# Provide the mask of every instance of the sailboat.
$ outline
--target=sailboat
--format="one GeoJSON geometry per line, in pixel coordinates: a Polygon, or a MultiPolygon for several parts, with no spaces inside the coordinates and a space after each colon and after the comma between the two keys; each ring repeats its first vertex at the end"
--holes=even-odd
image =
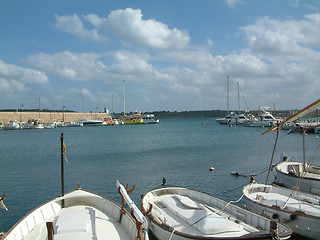
{"type": "Polygon", "coordinates": [[[228,124],[233,121],[234,121],[235,117],[236,116],[234,112],[230,112],[229,109],[229,76],[227,76],[227,115],[223,118],[218,118],[214,120],[220,124],[228,124]]]}
{"type": "MultiPolygon", "coordinates": [[[[295,187],[292,189],[267,184],[271,168],[276,145],[280,130],[280,126],[286,122],[294,120],[319,107],[320,99],[319,100],[311,104],[296,114],[286,119],[283,123],[279,123],[262,134],[264,134],[273,130],[277,130],[277,135],[267,177],[266,184],[259,184],[252,179],[250,184],[244,186],[242,192],[247,205],[249,207],[254,211],[260,214],[266,215],[273,219],[286,224],[292,229],[294,233],[310,238],[317,239],[319,238],[320,230],[320,196],[303,192],[298,190],[300,187],[302,181],[310,181],[303,178],[306,177],[302,175],[298,178],[289,170],[286,176],[288,178],[292,177],[291,182],[295,182],[295,187]]],[[[306,172],[305,167],[300,169],[296,168],[292,165],[292,171],[304,171],[304,175],[306,172]]]]}

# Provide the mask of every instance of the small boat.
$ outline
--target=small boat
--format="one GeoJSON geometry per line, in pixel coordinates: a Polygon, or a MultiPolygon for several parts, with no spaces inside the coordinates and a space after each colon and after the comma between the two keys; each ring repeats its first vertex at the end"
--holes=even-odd
{"type": "Polygon", "coordinates": [[[273,220],[284,223],[290,227],[293,232],[302,236],[315,239],[319,239],[320,233],[320,196],[305,193],[277,186],[256,183],[254,180],[253,182],[243,187],[243,192],[244,198],[248,207],[257,213],[269,216],[273,220]]]}
{"type": "MultiPolygon", "coordinates": [[[[314,161],[317,154],[315,153],[313,158],[311,158],[309,162],[306,162],[305,155],[305,137],[306,129],[303,128],[303,135],[302,133],[303,141],[303,161],[301,162],[295,157],[287,158],[283,152],[280,161],[273,169],[276,178],[275,183],[281,185],[291,188],[297,189],[304,192],[317,194],[320,195],[320,166],[314,165],[314,161]]],[[[283,121],[282,124],[291,123],[304,116],[308,113],[320,107],[320,99],[319,99],[293,115],[283,121]]]]}
{"type": "Polygon", "coordinates": [[[287,187],[293,189],[298,189],[301,191],[320,195],[320,167],[306,163],[299,162],[299,160],[294,156],[290,158],[282,155],[281,159],[283,160],[274,167],[273,170],[276,180],[273,182],[278,185],[287,187]]]}
{"type": "Polygon", "coordinates": [[[214,196],[190,188],[171,186],[161,186],[145,194],[142,200],[142,208],[147,209],[151,203],[152,207],[150,214],[146,216],[149,218],[149,227],[153,234],[159,239],[173,239],[177,240],[204,239],[270,239],[277,236],[281,239],[289,239],[292,233],[291,229],[282,223],[271,222],[271,220],[258,214],[214,196]]]}
{"type": "Polygon", "coordinates": [[[71,122],[65,122],[64,126],[67,127],[83,127],[83,122],[77,122],[73,121],[71,122]]]}
{"type": "MultiPolygon", "coordinates": [[[[92,192],[82,189],[78,186],[76,190],[70,192],[61,197],[58,197],[42,205],[31,212],[24,217],[9,230],[5,235],[4,240],[29,239],[48,240],[90,239],[94,239],[98,240],[102,239],[131,240],[140,239],[138,240],[148,239],[147,235],[141,234],[142,231],[136,227],[144,224],[139,222],[139,218],[134,217],[119,204],[107,198],[92,192]]],[[[137,209],[134,210],[134,216],[138,216],[141,212],[136,213],[137,209]]],[[[123,187],[120,183],[117,188],[123,187]]],[[[121,195],[126,190],[122,190],[121,195]]]]}
{"type": "Polygon", "coordinates": [[[74,122],[76,122],[76,123],[81,125],[82,124],[84,126],[102,126],[103,120],[99,119],[94,119],[96,120],[90,119],[84,119],[82,118],[80,119],[74,122]]]}
{"type": "Polygon", "coordinates": [[[156,124],[160,122],[160,120],[155,118],[154,114],[142,114],[143,124],[156,124]]]}
{"type": "Polygon", "coordinates": [[[44,129],[44,126],[40,119],[29,119],[26,124],[25,126],[24,124],[24,129],[44,129]]]}
{"type": "Polygon", "coordinates": [[[8,124],[5,126],[4,130],[17,130],[21,129],[21,127],[19,123],[18,124],[17,120],[10,120],[8,124]]]}
{"type": "Polygon", "coordinates": [[[55,122],[50,122],[46,124],[45,123],[44,128],[49,129],[57,128],[57,123],[55,122]]]}
{"type": "Polygon", "coordinates": [[[278,123],[276,122],[281,122],[281,119],[276,119],[270,112],[269,107],[259,107],[259,113],[257,119],[250,121],[245,124],[245,126],[250,127],[272,127],[276,125],[278,123]]]}

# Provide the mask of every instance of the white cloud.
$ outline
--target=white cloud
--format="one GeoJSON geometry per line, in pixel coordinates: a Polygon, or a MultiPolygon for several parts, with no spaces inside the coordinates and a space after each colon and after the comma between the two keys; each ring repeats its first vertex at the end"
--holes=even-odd
{"type": "Polygon", "coordinates": [[[79,54],[66,51],[64,52],[56,53],[52,55],[42,53],[30,56],[24,61],[34,67],[36,67],[50,73],[53,73],[59,75],[64,78],[71,80],[82,81],[86,81],[94,79],[102,74],[100,73],[104,71],[105,66],[101,62],[97,60],[100,55],[91,53],[81,53],[79,54]]]}
{"type": "Polygon", "coordinates": [[[99,33],[97,29],[93,29],[89,30],[85,28],[80,17],[76,14],[71,15],[73,16],[61,16],[55,15],[56,22],[55,27],[61,31],[63,31],[74,35],[79,37],[83,39],[95,41],[102,42],[107,40],[107,38],[99,33]]]}
{"type": "Polygon", "coordinates": [[[37,70],[32,69],[28,68],[24,68],[11,64],[6,63],[0,59],[0,91],[5,92],[21,92],[32,87],[36,87],[50,83],[46,74],[37,70]]]}
{"type": "Polygon", "coordinates": [[[231,8],[233,8],[238,4],[243,4],[243,1],[241,0],[225,0],[227,5],[231,8]]]}
{"type": "Polygon", "coordinates": [[[165,24],[152,19],[144,20],[142,18],[142,13],[140,9],[134,9],[128,8],[124,10],[115,10],[110,13],[107,18],[101,18],[94,14],[83,15],[83,19],[92,24],[96,28],[89,30],[85,29],[84,25],[79,16],[75,14],[71,16],[55,16],[56,20],[56,28],[84,39],[90,39],[98,41],[104,41],[107,37],[102,35],[101,32],[117,41],[120,39],[124,44],[146,48],[165,49],[180,48],[184,48],[188,46],[190,40],[187,32],[179,30],[176,28],[171,29],[165,24]]]}

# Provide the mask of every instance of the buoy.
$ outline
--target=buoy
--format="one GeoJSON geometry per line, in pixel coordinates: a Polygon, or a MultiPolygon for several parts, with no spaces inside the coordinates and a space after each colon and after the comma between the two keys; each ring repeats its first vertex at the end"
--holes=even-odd
{"type": "Polygon", "coordinates": [[[214,167],[209,167],[211,168],[208,170],[213,171],[215,170],[214,167]]]}
{"type": "Polygon", "coordinates": [[[232,124],[229,124],[229,127],[232,127],[232,124]]]}

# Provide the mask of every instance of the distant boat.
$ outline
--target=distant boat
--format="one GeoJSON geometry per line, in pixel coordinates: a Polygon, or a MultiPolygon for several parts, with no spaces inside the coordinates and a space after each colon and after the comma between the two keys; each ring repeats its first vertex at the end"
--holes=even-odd
{"type": "Polygon", "coordinates": [[[57,127],[57,123],[55,122],[50,122],[46,124],[45,123],[44,128],[51,129],[56,128],[57,127]]]}
{"type": "Polygon", "coordinates": [[[44,126],[40,119],[29,119],[25,125],[24,124],[24,129],[44,129],[44,126]]]}
{"type": "Polygon", "coordinates": [[[155,115],[153,114],[142,114],[143,124],[156,124],[160,122],[160,120],[155,118],[155,115]]]}
{"type": "Polygon", "coordinates": [[[90,119],[84,119],[82,118],[74,122],[81,124],[82,122],[83,126],[101,126],[103,122],[103,120],[99,119],[94,119],[96,120],[90,119]]]}
{"type": "Polygon", "coordinates": [[[36,239],[41,240],[54,239],[58,240],[81,239],[110,239],[119,240],[148,239],[147,235],[142,234],[140,229],[137,228],[137,221],[123,208],[117,203],[107,198],[92,192],[79,188],[61,197],[58,197],[42,205],[34,210],[24,217],[9,230],[5,235],[5,240],[28,239],[36,239]]]}
{"type": "Polygon", "coordinates": [[[73,122],[65,122],[64,126],[67,127],[83,127],[83,122],[71,121],[73,122]]]}
{"type": "Polygon", "coordinates": [[[18,124],[17,120],[10,120],[8,124],[4,127],[4,130],[17,130],[21,129],[21,127],[19,123],[18,124]]]}
{"type": "Polygon", "coordinates": [[[146,209],[152,204],[151,214],[147,215],[150,221],[150,228],[153,234],[159,239],[177,239],[181,240],[200,239],[216,240],[221,239],[272,239],[272,237],[279,237],[279,239],[289,239],[292,233],[291,229],[285,225],[280,223],[276,224],[267,218],[240,207],[214,196],[192,189],[182,187],[170,186],[163,186],[152,190],[145,194],[142,200],[142,208],[146,209]],[[273,225],[274,229],[270,229],[273,225]]]}
{"type": "Polygon", "coordinates": [[[278,123],[282,121],[281,119],[277,119],[271,114],[269,110],[271,108],[267,107],[259,107],[259,113],[257,119],[255,119],[246,123],[245,126],[250,127],[272,127],[276,125],[278,123]]]}
{"type": "Polygon", "coordinates": [[[275,221],[282,222],[291,227],[293,232],[308,238],[319,239],[320,233],[320,196],[304,193],[286,188],[252,182],[251,184],[244,186],[243,191],[244,198],[247,206],[254,211],[259,214],[267,215],[268,216],[275,221]]]}

